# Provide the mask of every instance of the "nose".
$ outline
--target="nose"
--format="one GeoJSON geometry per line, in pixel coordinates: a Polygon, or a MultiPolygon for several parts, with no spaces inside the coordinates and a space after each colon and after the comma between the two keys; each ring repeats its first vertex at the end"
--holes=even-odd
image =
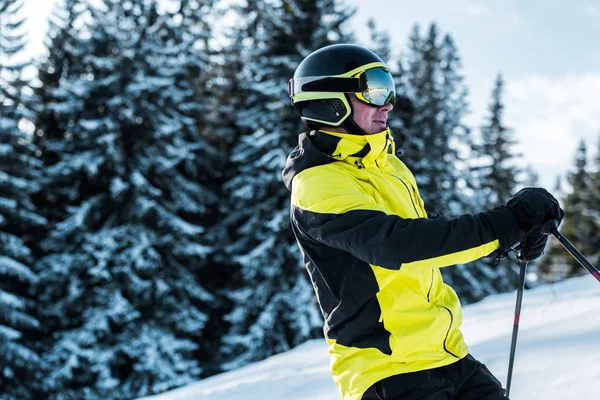
{"type": "Polygon", "coordinates": [[[386,112],[386,113],[392,110],[394,106],[393,105],[392,103],[388,103],[378,108],[378,111],[386,112]]]}

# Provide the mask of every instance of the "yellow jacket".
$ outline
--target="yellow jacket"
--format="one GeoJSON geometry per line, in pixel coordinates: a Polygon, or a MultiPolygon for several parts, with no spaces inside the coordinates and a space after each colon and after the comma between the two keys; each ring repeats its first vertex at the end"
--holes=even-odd
{"type": "Polygon", "coordinates": [[[413,176],[406,166],[395,156],[393,139],[388,130],[372,135],[355,135],[318,131],[300,135],[299,144],[289,156],[283,174],[284,183],[291,191],[291,223],[325,321],[324,333],[329,344],[332,376],[344,400],[359,400],[372,384],[389,376],[434,368],[454,363],[468,354],[468,350],[459,328],[462,322],[460,302],[452,288],[443,283],[440,267],[476,260],[499,248],[506,250],[518,241],[522,234],[512,213],[504,207],[474,215],[464,215],[454,218],[428,219],[413,176]]]}

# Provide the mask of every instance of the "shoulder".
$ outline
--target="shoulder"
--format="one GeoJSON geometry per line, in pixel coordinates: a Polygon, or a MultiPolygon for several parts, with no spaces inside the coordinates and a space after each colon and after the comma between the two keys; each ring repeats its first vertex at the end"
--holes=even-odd
{"type": "Polygon", "coordinates": [[[358,186],[358,180],[352,167],[342,162],[335,162],[333,163],[309,168],[301,172],[294,178],[292,188],[292,193],[302,193],[308,190],[314,190],[318,189],[327,192],[350,190],[358,186]]]}
{"type": "Polygon", "coordinates": [[[358,179],[355,175],[352,166],[341,162],[336,162],[331,164],[319,166],[307,169],[303,171],[294,177],[292,188],[292,204],[301,208],[310,209],[315,205],[333,201],[337,202],[346,196],[345,202],[364,194],[358,179]]]}

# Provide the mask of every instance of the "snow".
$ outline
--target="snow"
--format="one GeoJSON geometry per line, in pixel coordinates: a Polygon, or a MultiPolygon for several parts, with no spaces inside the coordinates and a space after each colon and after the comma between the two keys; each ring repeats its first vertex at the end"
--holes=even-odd
{"type": "Polygon", "coordinates": [[[22,336],[21,332],[15,330],[11,328],[7,327],[3,325],[0,325],[0,336],[3,340],[4,341],[9,340],[7,341],[12,341],[20,339],[22,336]]]}
{"type": "MultiPolygon", "coordinates": [[[[600,329],[600,285],[590,274],[559,283],[524,291],[516,356],[511,387],[511,400],[600,399],[600,329]]],[[[288,352],[277,355],[237,370],[221,374],[162,394],[143,398],[143,400],[198,400],[203,399],[236,400],[240,399],[249,400],[281,399],[292,400],[328,400],[341,398],[329,374],[329,362],[325,340],[318,339],[307,342],[288,352]]],[[[491,296],[480,302],[464,308],[463,332],[472,354],[481,361],[506,385],[506,381],[516,295],[516,291],[508,294],[491,296]]]]}
{"type": "Polygon", "coordinates": [[[17,309],[21,310],[25,308],[25,304],[24,300],[11,293],[6,292],[0,289],[0,303],[4,307],[9,307],[13,309],[17,309]]]}
{"type": "Polygon", "coordinates": [[[102,124],[99,120],[91,120],[81,119],[83,120],[79,120],[79,125],[84,128],[84,130],[95,132],[96,132],[101,128],[102,124]]]}
{"type": "Polygon", "coordinates": [[[0,183],[10,182],[10,185],[15,189],[17,189],[25,191],[29,188],[27,187],[32,184],[30,181],[13,176],[10,175],[4,172],[0,171],[0,183]]]}
{"type": "MultiPolygon", "coordinates": [[[[0,144],[0,156],[5,156],[9,155],[13,150],[13,147],[7,144],[0,144]]],[[[2,121],[7,119],[1,118],[0,119],[0,130],[4,130],[6,128],[2,126],[2,121]]]]}
{"type": "Polygon", "coordinates": [[[28,267],[21,263],[8,257],[0,255],[0,274],[3,278],[3,280],[9,277],[13,277],[17,278],[20,282],[37,282],[37,276],[33,273],[32,273],[28,267]]]}

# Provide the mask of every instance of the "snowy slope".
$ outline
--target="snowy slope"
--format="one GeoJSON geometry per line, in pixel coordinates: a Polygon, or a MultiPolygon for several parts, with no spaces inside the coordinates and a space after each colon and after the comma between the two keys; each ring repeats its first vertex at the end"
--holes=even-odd
{"type": "MultiPolygon", "coordinates": [[[[600,399],[600,284],[589,275],[552,285],[525,291],[511,393],[512,400],[591,399],[600,399]]],[[[144,400],[195,400],[199,399],[216,400],[328,400],[341,398],[329,375],[327,349],[324,340],[314,340],[287,352],[237,370],[212,377],[144,400]]],[[[506,379],[516,293],[512,293],[490,297],[479,303],[465,307],[463,330],[472,354],[486,364],[504,384],[506,379]]]]}

